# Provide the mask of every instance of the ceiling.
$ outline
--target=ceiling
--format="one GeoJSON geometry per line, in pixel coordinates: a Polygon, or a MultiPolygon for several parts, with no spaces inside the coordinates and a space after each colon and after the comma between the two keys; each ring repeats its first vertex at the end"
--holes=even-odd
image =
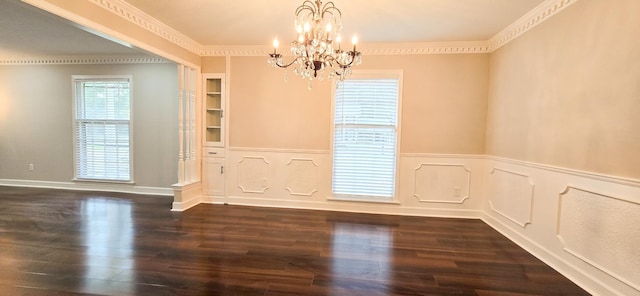
{"type": "Polygon", "coordinates": [[[16,0],[0,0],[0,58],[13,57],[69,56],[125,55],[142,54],[138,50],[130,48],[100,37],[79,28],[63,19],[16,0]]]}
{"type": "MultiPolygon", "coordinates": [[[[456,41],[486,41],[543,2],[545,0],[332,0],[343,13],[343,36],[357,34],[361,43],[449,42],[456,41]]],[[[300,0],[260,0],[240,1],[218,0],[124,0],[137,9],[149,15],[203,46],[268,45],[275,35],[282,40],[293,39],[295,35],[293,24],[295,9],[304,1],[300,0]]],[[[140,50],[102,38],[63,19],[25,4],[17,0],[0,0],[0,57],[80,55],[122,55],[141,54],[140,50]]]]}
{"type": "MultiPolygon", "coordinates": [[[[343,32],[345,36],[357,34],[362,42],[373,42],[377,43],[400,42],[485,41],[540,4],[544,0],[332,0],[343,14],[343,32]]],[[[255,45],[270,44],[275,34],[282,38],[295,38],[294,17],[295,9],[304,1],[300,0],[261,0],[239,1],[217,0],[190,0],[186,1],[164,0],[124,0],[132,5],[203,45],[255,45]]]]}

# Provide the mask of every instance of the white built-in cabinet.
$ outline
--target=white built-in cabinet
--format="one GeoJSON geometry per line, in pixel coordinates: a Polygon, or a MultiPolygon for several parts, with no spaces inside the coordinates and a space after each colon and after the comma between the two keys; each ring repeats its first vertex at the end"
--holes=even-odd
{"type": "MultiPolygon", "coordinates": [[[[203,191],[204,195],[211,196],[224,196],[224,159],[223,155],[212,156],[206,155],[203,158],[203,191]]],[[[210,153],[216,149],[205,149],[205,153],[210,153]]]]}
{"type": "Polygon", "coordinates": [[[226,132],[225,115],[226,98],[225,93],[225,74],[203,74],[203,143],[202,154],[203,194],[207,196],[224,196],[224,168],[225,136],[226,132]]]}

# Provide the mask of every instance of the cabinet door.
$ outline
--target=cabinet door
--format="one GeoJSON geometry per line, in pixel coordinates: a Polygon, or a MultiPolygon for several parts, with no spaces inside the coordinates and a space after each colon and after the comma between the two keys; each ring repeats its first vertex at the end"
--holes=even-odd
{"type": "Polygon", "coordinates": [[[203,182],[204,194],[210,196],[224,196],[224,158],[216,158],[204,157],[203,160],[203,182]]]}

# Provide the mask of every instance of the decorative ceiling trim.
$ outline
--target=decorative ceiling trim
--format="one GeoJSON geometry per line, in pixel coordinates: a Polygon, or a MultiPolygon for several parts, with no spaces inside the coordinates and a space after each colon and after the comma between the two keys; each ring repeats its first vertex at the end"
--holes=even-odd
{"type": "MultiPolygon", "coordinates": [[[[486,41],[471,41],[469,42],[443,42],[405,43],[385,43],[363,44],[360,48],[363,55],[411,55],[434,54],[466,54],[489,53],[490,49],[486,41]]],[[[265,45],[257,45],[255,46],[205,46],[201,52],[201,56],[264,56],[268,53],[273,51],[273,48],[265,45]]],[[[291,56],[290,52],[284,51],[282,55],[291,56]]]]}
{"type": "Polygon", "coordinates": [[[168,63],[169,61],[162,58],[142,56],[140,57],[134,57],[128,56],[124,57],[120,56],[113,56],[109,57],[101,56],[48,56],[46,57],[24,57],[0,58],[0,65],[58,65],[65,64],[63,65],[72,64],[145,64],[168,63]]]}
{"type": "Polygon", "coordinates": [[[90,1],[102,8],[107,10],[135,24],[152,33],[192,52],[199,55],[202,50],[202,45],[171,27],[163,23],[132,5],[122,0],[92,0],[90,1]]]}
{"type": "Polygon", "coordinates": [[[362,45],[362,51],[364,55],[412,55],[435,54],[468,54],[489,53],[490,49],[485,41],[465,41],[463,42],[433,42],[411,43],[401,43],[385,44],[383,43],[362,45]]]}
{"type": "MultiPolygon", "coordinates": [[[[266,56],[268,52],[273,52],[273,48],[265,45],[256,45],[254,46],[204,46],[200,54],[202,56],[266,56]]],[[[290,55],[288,51],[282,53],[285,55],[290,55]]]]}
{"type": "Polygon", "coordinates": [[[577,2],[579,0],[546,0],[510,25],[495,35],[487,41],[491,51],[492,52],[504,45],[515,39],[521,35],[545,21],[564,9],[577,2]]]}

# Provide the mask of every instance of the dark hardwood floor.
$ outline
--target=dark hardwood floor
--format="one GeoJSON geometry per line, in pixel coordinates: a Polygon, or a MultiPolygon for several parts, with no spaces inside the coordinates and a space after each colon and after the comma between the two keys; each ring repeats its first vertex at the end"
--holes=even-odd
{"type": "Polygon", "coordinates": [[[0,295],[348,295],[470,295],[491,296],[514,295],[589,295],[580,288],[479,220],[409,217],[218,205],[200,205],[182,213],[170,212],[171,197],[8,187],[0,187],[0,295]]]}

